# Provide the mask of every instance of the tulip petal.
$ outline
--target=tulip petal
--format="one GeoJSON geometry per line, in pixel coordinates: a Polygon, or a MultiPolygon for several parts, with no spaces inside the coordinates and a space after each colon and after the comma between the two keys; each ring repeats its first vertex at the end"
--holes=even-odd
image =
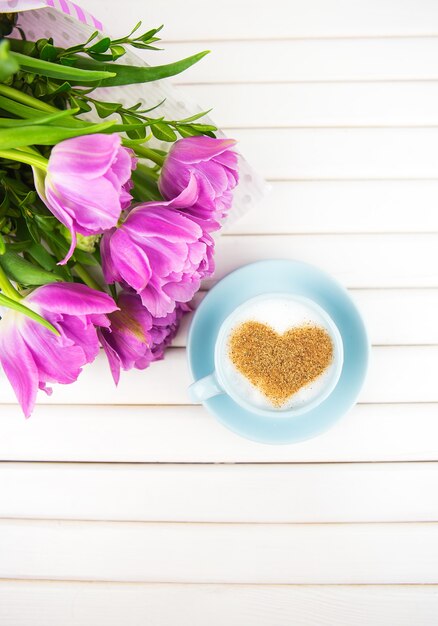
{"type": "Polygon", "coordinates": [[[69,315],[65,315],[63,319],[62,329],[65,336],[76,345],[80,347],[85,354],[87,363],[91,363],[96,358],[99,352],[99,346],[96,333],[96,329],[92,323],[87,323],[85,318],[81,318],[69,315]]]}
{"type": "Polygon", "coordinates": [[[233,139],[223,138],[220,139],[203,136],[201,137],[189,137],[175,142],[170,151],[170,155],[183,163],[191,164],[209,160],[234,146],[237,142],[233,139]]]}
{"type": "Polygon", "coordinates": [[[146,288],[139,293],[143,304],[150,312],[153,317],[163,317],[174,310],[175,306],[175,301],[165,293],[155,281],[151,280],[148,284],[146,288]]]}
{"type": "Polygon", "coordinates": [[[131,176],[131,170],[136,168],[137,163],[137,159],[132,155],[134,154],[131,150],[124,148],[119,148],[114,161],[112,165],[112,170],[119,180],[121,185],[127,183],[131,176]]]}
{"type": "Polygon", "coordinates": [[[38,374],[39,380],[46,382],[57,382],[68,384],[76,381],[81,369],[85,362],[84,353],[81,347],[77,346],[62,334],[61,337],[57,337],[47,329],[41,327],[35,322],[31,321],[28,323],[24,324],[21,330],[21,335],[29,350],[38,369],[38,374]]]}
{"type": "Polygon", "coordinates": [[[146,252],[141,247],[134,244],[128,234],[122,227],[115,232],[111,238],[110,243],[110,250],[112,261],[117,267],[118,272],[122,279],[136,290],[141,290],[147,285],[152,273],[148,256],[146,252]]]}
{"type": "Polygon", "coordinates": [[[120,359],[117,353],[107,341],[107,335],[103,333],[99,329],[98,334],[102,346],[107,357],[113,379],[116,386],[118,385],[120,378],[120,359]]]}
{"type": "Polygon", "coordinates": [[[8,323],[8,328],[0,333],[0,362],[7,377],[23,410],[25,417],[29,417],[33,409],[35,402],[38,389],[38,370],[31,353],[27,347],[21,336],[17,326],[10,327],[8,323]]]}
{"type": "Polygon", "coordinates": [[[64,313],[68,312],[69,315],[83,315],[104,313],[108,313],[117,310],[117,306],[112,298],[107,294],[79,283],[60,283],[46,285],[42,288],[37,289],[28,296],[25,301],[34,303],[44,307],[44,309],[53,313],[64,313]]]}
{"type": "Polygon", "coordinates": [[[49,183],[52,187],[50,193],[46,187],[47,200],[52,204],[54,196],[58,196],[57,210],[69,214],[73,221],[76,231],[84,235],[98,234],[116,225],[121,212],[120,195],[120,189],[115,189],[111,181],[104,177],[96,178],[91,185],[89,180],[74,176],[69,173],[58,177],[55,188],[49,178],[49,183]]]}
{"type": "Polygon", "coordinates": [[[54,146],[52,150],[48,171],[57,177],[67,172],[79,178],[89,180],[98,178],[106,173],[117,157],[121,144],[120,135],[114,134],[92,134],[65,140],[54,146]]]}
{"type": "Polygon", "coordinates": [[[165,203],[145,203],[138,206],[130,212],[126,221],[122,228],[129,231],[131,237],[136,238],[140,240],[146,237],[161,237],[170,242],[195,242],[202,234],[202,228],[188,216],[167,207],[165,203]]]}

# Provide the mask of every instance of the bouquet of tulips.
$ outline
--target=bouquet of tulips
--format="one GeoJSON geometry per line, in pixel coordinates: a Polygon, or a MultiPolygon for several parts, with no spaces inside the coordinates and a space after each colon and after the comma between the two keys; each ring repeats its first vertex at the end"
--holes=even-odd
{"type": "Polygon", "coordinates": [[[125,65],[116,61],[125,55],[127,48],[154,49],[159,28],[140,34],[140,23],[128,36],[114,40],[94,32],[87,40],[67,48],[58,48],[50,37],[30,42],[20,26],[20,13],[0,15],[0,249],[0,363],[27,417],[32,412],[38,389],[51,393],[51,383],[69,384],[76,381],[84,365],[92,362],[103,347],[116,385],[122,370],[143,369],[156,359],[161,359],[203,278],[213,273],[214,232],[218,230],[232,203],[232,192],[238,181],[237,162],[233,139],[216,138],[214,125],[202,123],[202,112],[176,121],[161,117],[157,101],[145,108],[139,101],[127,104],[100,99],[101,88],[148,82],[177,74],[203,58],[205,52],[165,66],[125,65]],[[154,139],[162,142],[158,150],[154,139]]]}

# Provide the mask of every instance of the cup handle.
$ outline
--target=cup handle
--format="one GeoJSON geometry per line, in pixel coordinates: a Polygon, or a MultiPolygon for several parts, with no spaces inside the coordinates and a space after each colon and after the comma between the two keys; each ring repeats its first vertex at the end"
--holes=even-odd
{"type": "Polygon", "coordinates": [[[189,395],[191,400],[197,404],[214,396],[224,393],[224,391],[217,379],[215,372],[194,382],[188,389],[189,395]]]}

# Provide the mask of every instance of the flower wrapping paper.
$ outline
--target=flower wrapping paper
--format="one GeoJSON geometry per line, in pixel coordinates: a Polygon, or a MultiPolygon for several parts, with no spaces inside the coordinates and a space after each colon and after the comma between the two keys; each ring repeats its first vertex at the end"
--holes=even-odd
{"type": "MultiPolygon", "coordinates": [[[[52,37],[56,46],[68,47],[84,41],[96,30],[105,35],[104,26],[101,22],[78,5],[68,0],[0,0],[0,12],[20,12],[19,25],[30,39],[52,37]]],[[[95,90],[101,100],[116,101],[129,106],[137,102],[151,106],[165,100],[157,111],[172,119],[180,119],[197,113],[203,110],[199,105],[184,96],[181,89],[173,87],[169,79],[165,79],[155,82],[95,90]]],[[[267,188],[266,182],[249,164],[240,153],[239,159],[240,181],[234,192],[233,204],[224,225],[225,229],[250,209],[262,198],[267,188]]],[[[122,61],[124,64],[147,65],[145,61],[129,48],[122,61]]],[[[155,147],[166,149],[168,145],[153,138],[149,143],[155,147]]],[[[203,123],[214,123],[209,116],[204,116],[203,123]]],[[[224,137],[224,133],[220,131],[216,135],[224,137]]],[[[20,36],[17,31],[14,36],[20,36]]]]}

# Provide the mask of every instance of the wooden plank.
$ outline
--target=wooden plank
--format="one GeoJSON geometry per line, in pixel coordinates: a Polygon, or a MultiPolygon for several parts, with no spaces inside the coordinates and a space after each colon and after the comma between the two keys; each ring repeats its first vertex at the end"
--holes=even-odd
{"type": "Polygon", "coordinates": [[[438,501],[434,496],[438,489],[438,463],[326,464],[284,465],[280,464],[206,465],[154,464],[144,465],[128,464],[2,463],[0,467],[0,518],[99,520],[157,522],[310,523],[344,522],[438,522],[438,501]]]}
{"type": "Polygon", "coordinates": [[[206,39],[197,42],[169,44],[165,42],[163,51],[153,56],[149,52],[145,57],[150,63],[169,62],[209,48],[212,52],[207,57],[184,73],[171,79],[175,83],[185,84],[202,83],[266,83],[285,82],[350,81],[437,80],[438,68],[434,61],[438,52],[438,37],[417,38],[400,38],[378,39],[369,38],[269,40],[253,41],[213,41],[206,39]]]}
{"type": "Polygon", "coordinates": [[[436,564],[438,557],[438,523],[310,524],[197,524],[12,520],[0,520],[0,578],[164,582],[305,584],[436,583],[438,576],[436,564]]]}
{"type": "Polygon", "coordinates": [[[438,180],[372,180],[366,181],[340,180],[327,180],[321,181],[271,181],[266,197],[232,225],[226,227],[226,232],[232,234],[344,233],[413,233],[438,231],[438,212],[436,208],[436,199],[438,195],[438,180]]]}
{"type": "Polygon", "coordinates": [[[335,128],[313,129],[233,129],[231,135],[239,141],[238,147],[250,160],[263,176],[272,179],[364,179],[437,178],[438,160],[435,149],[438,139],[438,128],[335,128]]]}
{"type": "Polygon", "coordinates": [[[309,0],[304,4],[296,0],[274,0],[267,5],[259,5],[256,12],[248,0],[237,3],[230,0],[223,0],[216,6],[212,4],[210,10],[202,9],[196,0],[188,0],[182,5],[174,0],[146,7],[141,1],[133,0],[129,1],[129,10],[116,13],[108,11],[106,0],[88,0],[87,9],[103,20],[110,31],[123,36],[133,27],[133,20],[144,19],[145,29],[165,23],[165,37],[184,40],[195,39],[209,39],[311,37],[324,37],[378,35],[420,35],[438,33],[435,26],[438,15],[434,0],[422,0],[421,4],[412,0],[401,3],[396,0],[385,0],[384,4],[376,0],[367,1],[366,6],[359,2],[352,3],[347,0],[309,0]],[[248,19],[252,26],[248,30],[248,19]]]}
{"type": "MultiPolygon", "coordinates": [[[[123,376],[117,388],[113,385],[104,355],[100,354],[94,363],[87,367],[86,371],[74,385],[59,385],[51,397],[40,392],[38,401],[43,404],[135,404],[189,404],[187,389],[191,381],[187,366],[185,350],[178,348],[168,350],[166,359],[156,363],[146,371],[133,370],[123,376]]],[[[411,346],[409,347],[377,347],[373,350],[372,363],[368,378],[360,396],[360,401],[368,403],[409,402],[438,402],[438,387],[436,383],[436,368],[438,360],[438,346],[411,346]]],[[[4,373],[0,373],[0,404],[10,404],[15,402],[15,397],[9,385],[5,383],[4,373]]]]}
{"type": "Polygon", "coordinates": [[[405,234],[395,235],[333,235],[223,236],[218,239],[216,250],[216,270],[213,278],[205,282],[207,286],[222,278],[230,272],[245,264],[268,259],[297,259],[322,267],[345,285],[349,287],[371,288],[378,287],[417,288],[438,286],[438,234],[409,235],[405,234]]]}
{"type": "Polygon", "coordinates": [[[197,102],[205,110],[213,108],[213,118],[219,126],[229,128],[321,127],[414,126],[432,126],[438,124],[438,82],[408,82],[299,83],[253,84],[199,84],[178,86],[182,93],[197,102]]]}
{"type": "Polygon", "coordinates": [[[64,461],[198,463],[299,462],[416,461],[438,461],[436,442],[438,435],[438,404],[386,404],[358,405],[333,428],[317,437],[297,444],[278,446],[258,444],[242,438],[223,427],[201,406],[186,407],[170,406],[37,406],[31,419],[25,421],[17,405],[3,405],[1,409],[0,432],[0,459],[8,461],[64,461]]]}
{"type": "Polygon", "coordinates": [[[399,626],[431,626],[435,621],[438,610],[438,586],[432,585],[339,586],[243,585],[116,583],[94,583],[42,581],[8,581],[0,581],[0,626],[86,626],[103,623],[109,626],[145,626],[205,626],[205,622],[212,626],[265,626],[270,623],[279,626],[385,626],[392,624],[399,626]]]}
{"type": "MultiPolygon", "coordinates": [[[[417,345],[438,344],[438,326],[436,322],[436,313],[438,309],[438,289],[393,289],[389,290],[375,289],[353,289],[351,294],[359,307],[366,322],[370,340],[375,345],[417,345]]],[[[173,346],[184,347],[187,342],[187,333],[193,316],[192,312],[184,318],[173,346]]],[[[192,305],[195,309],[207,293],[202,291],[196,294],[192,305]]]]}

